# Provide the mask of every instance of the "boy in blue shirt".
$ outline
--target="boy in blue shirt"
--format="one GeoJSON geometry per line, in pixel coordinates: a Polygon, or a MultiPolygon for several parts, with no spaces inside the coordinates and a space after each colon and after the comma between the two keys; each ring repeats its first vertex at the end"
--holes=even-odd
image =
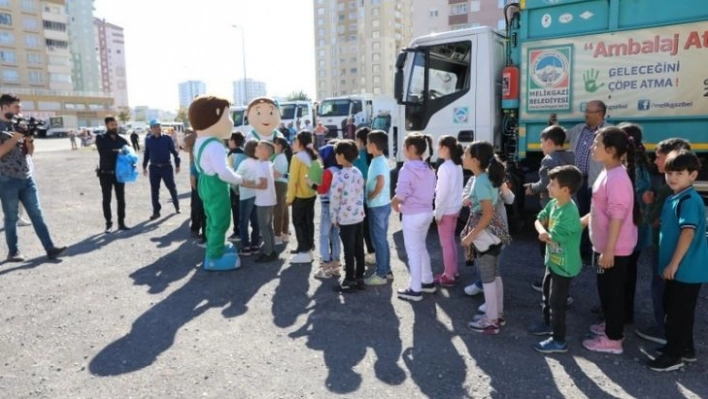
{"type": "Polygon", "coordinates": [[[692,186],[702,165],[696,155],[689,151],[679,150],[670,153],[666,160],[664,169],[667,184],[674,193],[666,201],[661,214],[659,253],[659,272],[666,282],[664,293],[664,308],[666,315],[665,325],[667,344],[658,350],[661,355],[647,364],[650,369],[656,371],[673,371],[682,368],[685,362],[692,362],[696,360],[693,336],[695,309],[702,283],[708,282],[708,243],[705,236],[706,228],[706,214],[703,200],[692,186]]]}
{"type": "Polygon", "coordinates": [[[367,205],[369,212],[370,234],[375,251],[376,269],[374,274],[364,281],[366,285],[385,285],[389,280],[393,280],[390,264],[390,252],[387,235],[391,209],[390,186],[390,172],[387,159],[384,154],[388,145],[388,136],[384,131],[376,130],[369,133],[367,137],[367,150],[373,157],[367,173],[365,192],[367,205]]]}

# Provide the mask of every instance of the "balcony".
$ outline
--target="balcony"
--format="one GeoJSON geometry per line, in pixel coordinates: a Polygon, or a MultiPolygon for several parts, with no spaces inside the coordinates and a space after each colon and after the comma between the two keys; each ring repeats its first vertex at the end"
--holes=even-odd
{"type": "Polygon", "coordinates": [[[21,97],[24,95],[27,96],[48,96],[71,97],[87,97],[109,99],[114,98],[112,93],[81,91],[67,91],[43,89],[26,88],[6,87],[0,86],[0,93],[12,93],[21,97]]]}

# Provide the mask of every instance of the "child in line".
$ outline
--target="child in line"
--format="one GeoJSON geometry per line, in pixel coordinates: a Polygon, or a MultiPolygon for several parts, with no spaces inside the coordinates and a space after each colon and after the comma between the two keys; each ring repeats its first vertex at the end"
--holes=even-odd
{"type": "MultiPolygon", "coordinates": [[[[539,172],[539,180],[533,183],[524,184],[526,196],[538,195],[541,208],[543,210],[550,201],[548,187],[549,183],[548,172],[555,167],[575,164],[575,156],[573,152],[565,151],[563,145],[566,139],[565,129],[557,125],[551,125],[544,129],[540,134],[541,147],[544,157],[541,162],[539,172]]],[[[531,287],[538,291],[543,292],[543,287],[541,281],[534,281],[531,287]]],[[[542,258],[545,258],[545,252],[546,246],[544,242],[539,242],[540,249],[542,258]]]]}
{"type": "Polygon", "coordinates": [[[390,172],[387,159],[384,154],[388,146],[388,136],[384,131],[374,130],[367,135],[367,152],[373,156],[367,175],[366,186],[366,195],[369,212],[370,232],[373,245],[375,249],[376,267],[375,273],[365,280],[366,285],[374,286],[387,284],[393,277],[390,264],[390,250],[388,240],[388,229],[391,210],[390,187],[390,172]]]}
{"type": "Polygon", "coordinates": [[[673,371],[682,368],[685,362],[692,362],[696,360],[693,336],[695,309],[702,283],[708,282],[708,244],[705,237],[706,227],[706,214],[703,200],[693,186],[701,167],[698,157],[689,151],[682,150],[669,153],[665,163],[666,181],[674,194],[667,199],[661,214],[661,226],[659,272],[666,281],[664,296],[666,319],[665,323],[667,344],[660,349],[660,356],[648,363],[649,369],[656,371],[673,371]]]}
{"type": "Polygon", "coordinates": [[[634,162],[634,148],[626,133],[615,127],[605,127],[597,132],[592,147],[592,156],[595,161],[603,163],[604,168],[593,185],[592,194],[591,213],[582,217],[583,226],[589,226],[589,234],[594,252],[598,254],[597,282],[601,305],[605,321],[591,326],[590,331],[597,337],[583,341],[583,346],[590,351],[614,354],[622,354],[623,348],[625,313],[625,286],[629,261],[637,242],[637,228],[636,223],[640,215],[638,207],[634,200],[634,181],[635,177],[634,162]],[[627,164],[626,169],[622,162],[625,156],[627,164]]]}
{"type": "MultiPolygon", "coordinates": [[[[367,150],[367,137],[371,130],[370,128],[362,127],[356,130],[356,142],[358,149],[358,158],[352,163],[361,173],[365,181],[367,180],[368,172],[372,157],[367,150]]],[[[375,251],[372,241],[370,232],[369,211],[368,206],[366,203],[364,206],[365,213],[364,226],[364,239],[366,246],[366,251],[365,260],[367,265],[373,266],[376,264],[375,251]]]]}
{"type": "Polygon", "coordinates": [[[495,237],[499,240],[498,244],[489,246],[488,250],[482,251],[475,245],[477,249],[477,260],[483,285],[486,308],[486,314],[473,319],[467,326],[473,331],[488,334],[498,334],[503,323],[503,286],[500,272],[499,261],[501,246],[510,242],[508,231],[504,231],[501,225],[500,215],[495,215],[495,207],[500,196],[499,187],[503,184],[505,176],[505,166],[495,155],[493,146],[485,141],[476,141],[469,145],[464,154],[463,161],[464,167],[472,172],[475,177],[471,190],[471,213],[467,228],[463,232],[462,245],[469,247],[482,235],[495,237]]]}
{"type": "Polygon", "coordinates": [[[334,174],[340,170],[335,153],[336,140],[323,146],[319,149],[319,153],[323,166],[322,183],[316,186],[320,199],[321,207],[319,233],[319,248],[321,260],[321,267],[314,277],[321,278],[339,277],[341,245],[340,240],[340,231],[336,224],[332,223],[330,208],[331,185],[334,174]]]}
{"type": "MultiPolygon", "coordinates": [[[[646,218],[653,228],[652,235],[652,244],[649,249],[649,264],[652,270],[652,277],[650,286],[653,308],[654,324],[635,329],[635,333],[641,338],[662,345],[666,345],[666,339],[664,329],[665,314],[663,305],[664,281],[658,271],[659,267],[658,259],[660,214],[667,199],[672,193],[671,189],[666,183],[665,178],[662,178],[658,188],[644,195],[642,201],[647,205],[646,218]]],[[[690,144],[685,140],[680,138],[669,138],[658,143],[655,150],[655,163],[659,172],[663,177],[666,158],[671,152],[683,149],[689,151],[691,150],[690,144]]]]}
{"type": "Polygon", "coordinates": [[[277,201],[274,178],[273,166],[270,160],[275,150],[274,146],[271,141],[261,140],[257,145],[255,153],[258,159],[255,182],[244,182],[241,185],[255,190],[255,206],[258,219],[258,224],[261,235],[263,241],[263,245],[260,250],[260,255],[256,258],[255,262],[262,263],[273,261],[278,258],[275,248],[273,225],[273,209],[277,201]]]}
{"type": "Polygon", "coordinates": [[[458,273],[458,255],[455,231],[459,214],[462,207],[463,171],[461,166],[464,149],[453,136],[442,136],[439,141],[438,148],[438,157],[444,161],[438,169],[437,182],[435,189],[435,208],[434,215],[438,230],[439,239],[443,254],[444,270],[442,274],[435,276],[435,282],[443,286],[455,286],[458,273]]]}
{"type": "MultiPolygon", "coordinates": [[[[260,232],[255,204],[256,190],[239,184],[239,218],[240,248],[239,255],[246,257],[258,252],[260,232]],[[249,221],[251,226],[251,233],[249,237],[249,221]]],[[[244,145],[244,153],[246,157],[238,166],[236,173],[243,176],[243,180],[252,182],[257,180],[258,165],[258,160],[256,156],[256,149],[258,145],[258,141],[250,140],[244,145]]]]}
{"type": "Polygon", "coordinates": [[[198,193],[197,189],[198,185],[199,173],[194,161],[194,156],[193,151],[195,142],[197,137],[197,133],[189,133],[185,138],[185,145],[184,150],[189,153],[190,176],[191,195],[190,210],[190,230],[193,238],[197,239],[197,245],[204,248],[206,247],[206,216],[203,203],[198,193]]]}
{"type": "Polygon", "coordinates": [[[339,288],[343,292],[351,292],[354,288],[361,289],[365,287],[363,279],[365,267],[364,260],[363,224],[364,218],[364,179],[359,170],[353,167],[352,162],[358,157],[358,150],[355,142],[351,140],[343,140],[337,142],[334,148],[337,163],[343,168],[335,173],[331,187],[330,211],[333,225],[338,226],[339,232],[344,249],[345,267],[345,278],[339,288]]]}
{"type": "MultiPolygon", "coordinates": [[[[504,227],[508,232],[508,223],[507,218],[506,205],[512,205],[515,200],[515,195],[506,181],[499,187],[500,196],[495,207],[495,215],[500,215],[504,227]]],[[[473,283],[464,288],[464,293],[469,296],[474,296],[483,293],[483,284],[480,278],[473,283]]],[[[471,207],[471,189],[474,182],[474,176],[471,176],[463,189],[463,206],[468,208],[471,207]]],[[[478,309],[479,313],[486,313],[486,305],[482,304],[478,309]]],[[[468,260],[465,261],[474,263],[474,259],[468,260]]]]}
{"type": "MultiPolygon", "coordinates": [[[[239,131],[232,133],[228,142],[229,152],[229,163],[235,172],[237,170],[241,163],[246,157],[243,150],[243,144],[245,139],[244,134],[239,131]]],[[[230,192],[231,205],[233,225],[233,234],[227,238],[230,241],[240,241],[240,236],[239,229],[240,219],[239,215],[240,203],[239,191],[231,189],[230,192]]]]}
{"type": "Polygon", "coordinates": [[[436,289],[426,242],[427,233],[434,217],[432,208],[434,199],[436,180],[435,174],[430,165],[423,161],[423,155],[432,144],[431,137],[416,133],[406,135],[403,145],[403,153],[407,160],[399,172],[395,194],[391,204],[394,211],[402,214],[402,228],[405,248],[409,265],[410,281],[408,287],[397,291],[398,298],[413,301],[422,301],[422,292],[434,293],[436,289]]]}
{"type": "Polygon", "coordinates": [[[635,151],[634,160],[635,162],[634,199],[640,211],[640,218],[637,224],[638,236],[637,244],[631,256],[628,264],[627,277],[625,283],[625,324],[632,324],[634,321],[635,299],[638,270],[638,265],[640,256],[651,244],[652,228],[645,217],[647,205],[642,202],[643,195],[651,190],[651,177],[649,173],[649,161],[644,147],[642,143],[643,135],[641,129],[638,125],[624,122],[616,126],[625,132],[633,143],[635,151]]]}
{"type": "Polygon", "coordinates": [[[291,263],[311,263],[314,259],[312,252],[314,248],[314,211],[316,192],[307,182],[308,173],[312,162],[318,161],[318,154],[313,148],[313,138],[312,133],[301,130],[293,141],[292,148],[294,152],[290,165],[287,196],[287,203],[292,206],[292,219],[297,239],[297,248],[293,251],[294,255],[291,259],[291,263]]]}
{"type": "Polygon", "coordinates": [[[288,172],[289,166],[292,156],[292,150],[287,140],[282,137],[276,137],[274,141],[275,151],[276,156],[273,161],[276,195],[276,205],[274,209],[273,222],[273,226],[275,238],[275,245],[281,245],[289,241],[289,211],[286,200],[288,183],[288,172]]]}
{"type": "Polygon", "coordinates": [[[543,322],[531,328],[529,332],[535,335],[550,335],[552,337],[533,346],[535,350],[542,353],[563,353],[567,351],[565,314],[567,303],[567,297],[572,279],[579,274],[582,267],[580,252],[580,243],[582,232],[579,211],[572,198],[584,182],[582,174],[575,166],[566,165],[551,169],[547,175],[549,180],[548,191],[551,200],[538,215],[535,226],[540,241],[546,244],[544,263],[546,267],[543,284],[543,322]]]}

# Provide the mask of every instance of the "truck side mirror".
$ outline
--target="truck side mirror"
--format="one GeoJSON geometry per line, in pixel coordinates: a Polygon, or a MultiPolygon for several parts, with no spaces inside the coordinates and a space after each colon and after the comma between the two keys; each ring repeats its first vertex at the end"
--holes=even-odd
{"type": "Polygon", "coordinates": [[[403,104],[403,88],[404,82],[403,69],[406,61],[407,53],[405,49],[398,54],[396,62],[396,71],[394,77],[394,97],[397,101],[398,104],[403,104]]]}

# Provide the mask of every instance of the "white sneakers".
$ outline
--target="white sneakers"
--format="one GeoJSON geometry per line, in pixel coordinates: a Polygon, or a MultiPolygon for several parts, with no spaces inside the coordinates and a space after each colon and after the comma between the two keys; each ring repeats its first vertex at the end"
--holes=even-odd
{"type": "Polygon", "coordinates": [[[25,227],[33,225],[32,224],[30,221],[24,218],[20,217],[17,222],[17,226],[21,227],[25,227]]]}
{"type": "Polygon", "coordinates": [[[290,263],[309,263],[313,262],[314,258],[312,251],[307,251],[309,252],[301,252],[296,254],[291,258],[290,263]]]}
{"type": "Polygon", "coordinates": [[[469,296],[475,296],[481,293],[483,293],[483,289],[479,287],[475,284],[467,285],[464,289],[465,294],[469,296]]]}

